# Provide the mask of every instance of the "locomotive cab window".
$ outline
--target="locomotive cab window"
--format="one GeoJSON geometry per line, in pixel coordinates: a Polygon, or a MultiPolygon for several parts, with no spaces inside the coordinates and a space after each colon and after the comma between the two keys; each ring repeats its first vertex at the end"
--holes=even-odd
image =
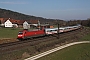
{"type": "Polygon", "coordinates": [[[19,32],[19,34],[23,34],[23,32],[19,32]]]}

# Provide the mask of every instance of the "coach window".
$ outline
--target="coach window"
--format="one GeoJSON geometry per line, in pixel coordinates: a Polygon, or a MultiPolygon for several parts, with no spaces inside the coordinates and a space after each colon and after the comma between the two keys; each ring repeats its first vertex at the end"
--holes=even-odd
{"type": "Polygon", "coordinates": [[[50,32],[52,31],[51,29],[50,32]]]}

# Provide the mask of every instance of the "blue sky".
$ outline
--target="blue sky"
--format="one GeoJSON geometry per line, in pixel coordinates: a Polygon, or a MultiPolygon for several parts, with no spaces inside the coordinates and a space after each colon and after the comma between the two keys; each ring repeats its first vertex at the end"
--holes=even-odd
{"type": "Polygon", "coordinates": [[[22,13],[29,15],[33,15],[34,16],[46,18],[57,19],[69,20],[80,19],[84,19],[82,20],[89,18],[90,18],[90,0],[0,0],[0,8],[1,8],[14,11],[22,13]]]}

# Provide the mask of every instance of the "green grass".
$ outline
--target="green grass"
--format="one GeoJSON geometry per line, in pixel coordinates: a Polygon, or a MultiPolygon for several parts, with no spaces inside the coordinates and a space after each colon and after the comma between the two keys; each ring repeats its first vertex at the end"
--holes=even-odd
{"type": "Polygon", "coordinates": [[[0,38],[17,38],[17,36],[18,32],[22,29],[16,28],[17,29],[10,28],[0,28],[0,38]]]}
{"type": "Polygon", "coordinates": [[[75,45],[64,49],[51,54],[46,56],[39,59],[37,60],[90,60],[90,44],[78,44],[80,45],[75,45]]]}
{"type": "Polygon", "coordinates": [[[90,34],[87,35],[80,39],[80,40],[89,41],[90,41],[90,34]]]}

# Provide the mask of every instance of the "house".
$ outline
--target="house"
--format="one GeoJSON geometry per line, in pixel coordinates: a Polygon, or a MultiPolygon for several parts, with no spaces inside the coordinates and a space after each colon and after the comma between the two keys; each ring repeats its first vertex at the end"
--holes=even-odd
{"type": "Polygon", "coordinates": [[[9,18],[10,19],[6,18],[0,18],[1,25],[0,26],[5,27],[3,26],[8,27],[16,27],[17,29],[17,27],[26,29],[31,28],[52,28],[54,27],[47,24],[41,24],[39,20],[17,20],[9,18]],[[27,24],[27,22],[28,22],[28,23],[27,24]]]}
{"type": "Polygon", "coordinates": [[[9,18],[10,19],[6,18],[0,18],[0,20],[1,24],[0,24],[2,27],[7,27],[8,26],[8,25],[4,23],[8,20],[12,23],[13,27],[18,27],[22,28],[23,26],[23,22],[26,20],[17,20],[9,18]],[[6,25],[7,25],[7,26],[6,26],[6,25]]]}
{"type": "Polygon", "coordinates": [[[30,25],[25,21],[23,24],[23,28],[26,29],[30,28],[30,25]]]}
{"type": "Polygon", "coordinates": [[[12,21],[11,23],[9,19],[4,23],[5,25],[5,27],[13,27],[12,21]]]}
{"type": "Polygon", "coordinates": [[[4,23],[5,27],[16,27],[17,29],[18,25],[17,24],[13,24],[9,19],[4,23]]]}

